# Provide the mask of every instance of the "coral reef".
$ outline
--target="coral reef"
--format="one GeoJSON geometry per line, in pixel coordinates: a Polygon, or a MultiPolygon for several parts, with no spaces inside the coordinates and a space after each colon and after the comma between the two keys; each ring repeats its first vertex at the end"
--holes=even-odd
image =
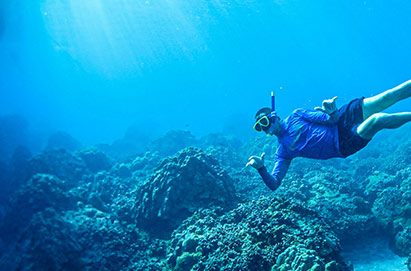
{"type": "Polygon", "coordinates": [[[48,149],[34,156],[25,148],[17,149],[12,160],[0,163],[0,178],[4,184],[14,184],[13,188],[3,192],[15,190],[6,207],[0,205],[0,270],[276,270],[322,270],[333,271],[352,270],[351,266],[341,255],[341,247],[365,236],[387,236],[392,251],[411,260],[411,168],[409,164],[411,141],[395,145],[382,141],[347,159],[320,161],[295,158],[286,177],[276,192],[269,190],[255,171],[243,167],[250,155],[266,152],[266,166],[271,168],[276,145],[276,139],[263,137],[254,138],[244,144],[232,137],[226,135],[212,134],[196,140],[189,132],[172,131],[146,145],[144,151],[116,150],[111,146],[101,146],[79,149],[73,152],[67,149],[48,149]]]}
{"type": "Polygon", "coordinates": [[[85,163],[88,169],[93,173],[104,170],[108,170],[112,167],[112,163],[105,153],[95,147],[91,148],[88,148],[80,150],[76,153],[85,163]]]}
{"type": "Polygon", "coordinates": [[[100,211],[90,206],[85,206],[81,209],[59,213],[52,208],[48,208],[34,215],[18,239],[8,250],[0,260],[0,270],[7,270],[161,270],[164,265],[154,257],[165,257],[166,245],[161,240],[150,240],[135,227],[122,225],[117,219],[109,214],[100,211]]]}
{"type": "Polygon", "coordinates": [[[378,228],[376,220],[371,211],[371,203],[361,196],[360,189],[353,183],[352,179],[345,176],[341,176],[339,172],[329,167],[323,167],[318,162],[310,161],[305,161],[305,167],[298,164],[303,161],[300,159],[294,166],[299,169],[294,170],[292,174],[299,175],[301,174],[302,178],[296,178],[291,175],[283,184],[278,193],[284,195],[288,198],[293,198],[302,202],[307,206],[318,211],[338,235],[342,239],[352,239],[365,233],[372,234],[378,228]],[[306,173],[300,173],[300,169],[305,169],[306,173]]]}
{"type": "Polygon", "coordinates": [[[172,130],[168,132],[163,136],[158,138],[149,143],[149,149],[158,152],[162,157],[172,155],[182,149],[187,147],[196,146],[198,143],[197,139],[188,131],[180,130],[172,130]]]}
{"type": "Polygon", "coordinates": [[[74,206],[76,200],[74,196],[68,193],[69,188],[66,182],[52,175],[40,174],[36,174],[20,189],[17,192],[6,209],[5,215],[3,219],[3,223],[0,228],[1,237],[3,241],[11,242],[10,238],[14,238],[20,235],[35,214],[44,210],[47,208],[53,208],[59,210],[67,210],[74,206]]]}
{"type": "Polygon", "coordinates": [[[175,156],[163,160],[154,174],[147,183],[140,188],[134,210],[136,219],[139,225],[160,235],[164,233],[169,233],[174,229],[186,218],[199,208],[207,208],[215,206],[219,206],[227,209],[234,206],[236,202],[236,198],[234,190],[233,181],[229,176],[219,165],[217,161],[210,156],[195,148],[189,148],[180,152],[175,156]]]}
{"type": "Polygon", "coordinates": [[[47,143],[45,148],[46,150],[63,148],[69,151],[74,151],[80,148],[81,148],[82,144],[68,133],[62,131],[58,131],[49,136],[47,143]]]}
{"type": "Polygon", "coordinates": [[[134,159],[131,164],[130,168],[132,171],[143,170],[150,170],[155,168],[160,161],[162,159],[157,151],[154,152],[146,152],[143,156],[139,156],[134,159]]]}
{"type": "Polygon", "coordinates": [[[244,166],[245,160],[241,158],[238,154],[238,149],[242,146],[242,142],[234,137],[218,134],[210,134],[199,139],[198,146],[204,150],[207,153],[212,156],[219,161],[222,166],[224,166],[231,173],[236,170],[231,170],[244,166]]]}
{"type": "Polygon", "coordinates": [[[223,215],[219,214],[218,211],[208,210],[196,213],[182,224],[173,234],[171,255],[168,262],[173,266],[173,270],[325,270],[325,266],[335,265],[335,270],[351,270],[349,266],[344,263],[339,253],[340,248],[338,239],[327,224],[323,223],[316,213],[294,202],[279,198],[260,197],[260,198],[241,205],[237,208],[223,215]]]}
{"type": "Polygon", "coordinates": [[[29,162],[28,168],[28,172],[29,176],[39,173],[49,174],[54,175],[62,179],[66,180],[70,182],[74,185],[85,175],[89,174],[86,163],[79,157],[65,149],[51,149],[43,152],[33,157],[29,162]]]}

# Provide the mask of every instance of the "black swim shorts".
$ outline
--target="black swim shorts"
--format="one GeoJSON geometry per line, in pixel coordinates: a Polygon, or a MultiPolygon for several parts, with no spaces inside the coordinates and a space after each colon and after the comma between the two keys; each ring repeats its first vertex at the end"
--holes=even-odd
{"type": "Polygon", "coordinates": [[[356,99],[341,107],[338,111],[339,116],[338,127],[339,145],[341,154],[345,157],[353,154],[366,146],[370,140],[366,140],[360,137],[357,132],[357,127],[364,121],[363,116],[363,110],[362,106],[364,98],[363,96],[362,98],[356,99]]]}

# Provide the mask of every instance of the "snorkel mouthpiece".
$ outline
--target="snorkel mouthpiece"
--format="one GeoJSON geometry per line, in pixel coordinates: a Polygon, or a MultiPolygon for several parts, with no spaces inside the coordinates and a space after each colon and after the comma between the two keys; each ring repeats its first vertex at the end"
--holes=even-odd
{"type": "Polygon", "coordinates": [[[275,111],[275,100],[274,91],[272,91],[271,94],[271,103],[272,111],[275,111]]]}

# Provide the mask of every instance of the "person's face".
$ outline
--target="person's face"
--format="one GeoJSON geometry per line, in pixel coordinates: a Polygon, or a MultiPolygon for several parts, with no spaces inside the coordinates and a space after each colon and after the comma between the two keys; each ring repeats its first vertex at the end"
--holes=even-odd
{"type": "Polygon", "coordinates": [[[268,135],[276,135],[280,132],[281,128],[281,123],[278,117],[276,115],[270,118],[270,124],[269,126],[264,128],[263,131],[268,135]]]}

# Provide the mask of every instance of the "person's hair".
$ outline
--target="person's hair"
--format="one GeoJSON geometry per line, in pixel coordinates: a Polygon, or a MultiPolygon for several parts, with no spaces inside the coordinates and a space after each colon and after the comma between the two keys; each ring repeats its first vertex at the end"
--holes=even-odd
{"type": "MultiPolygon", "coordinates": [[[[255,116],[255,121],[256,121],[260,118],[264,116],[268,116],[273,112],[271,108],[265,107],[266,108],[262,108],[259,110],[258,111],[255,116]]],[[[275,115],[275,119],[276,118],[279,120],[281,120],[279,116],[277,115],[275,115]]],[[[271,118],[269,118],[270,120],[271,122],[271,118]]]]}
{"type": "Polygon", "coordinates": [[[263,108],[262,108],[259,110],[258,111],[255,116],[255,119],[256,121],[260,118],[265,115],[269,115],[272,111],[272,109],[267,107],[263,108]]]}

